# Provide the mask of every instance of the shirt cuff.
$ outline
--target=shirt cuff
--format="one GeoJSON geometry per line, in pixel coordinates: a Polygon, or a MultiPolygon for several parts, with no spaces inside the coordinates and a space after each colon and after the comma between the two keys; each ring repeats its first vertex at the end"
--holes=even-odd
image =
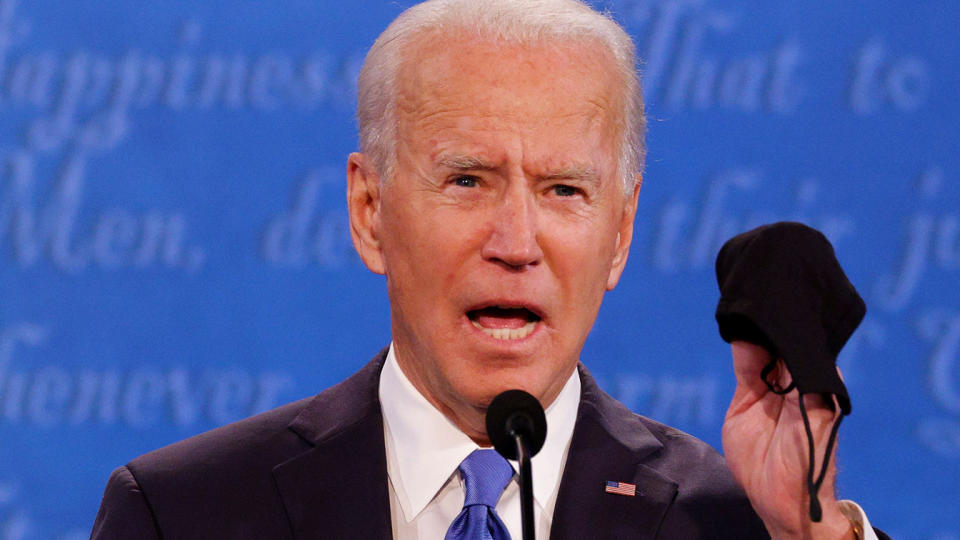
{"type": "Polygon", "coordinates": [[[855,525],[859,525],[862,531],[862,540],[879,540],[865,513],[861,507],[855,502],[848,500],[839,501],[839,507],[842,514],[855,525]]]}

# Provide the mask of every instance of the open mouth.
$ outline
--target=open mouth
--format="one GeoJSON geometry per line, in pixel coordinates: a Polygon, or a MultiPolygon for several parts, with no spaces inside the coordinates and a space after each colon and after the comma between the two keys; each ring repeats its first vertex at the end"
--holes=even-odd
{"type": "Polygon", "coordinates": [[[537,324],[542,318],[523,306],[489,306],[467,312],[468,317],[474,326],[493,338],[501,340],[518,340],[529,336],[535,329],[537,324]]]}

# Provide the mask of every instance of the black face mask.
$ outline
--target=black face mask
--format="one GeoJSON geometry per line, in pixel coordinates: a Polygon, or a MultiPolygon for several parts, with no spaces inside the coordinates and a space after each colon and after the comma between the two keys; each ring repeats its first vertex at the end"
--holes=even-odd
{"type": "Polygon", "coordinates": [[[728,342],[742,340],[763,346],[771,353],[772,361],[762,371],[763,380],[773,392],[784,394],[796,388],[800,395],[799,402],[808,440],[809,460],[807,483],[810,494],[810,513],[812,521],[819,522],[822,514],[817,495],[825,476],[841,419],[852,411],[849,395],[835,367],[837,355],[865,316],[865,304],[840,267],[831,244],[821,232],[799,223],[780,222],[759,227],[728,240],[721,249],[716,261],[716,273],[721,295],[716,312],[721,337],[728,342]],[[802,395],[810,393],[820,394],[832,405],[834,395],[841,410],[832,428],[822,469],[814,481],[815,456],[813,438],[802,395]],[[767,378],[781,358],[792,376],[792,384],[786,389],[775,388],[767,378]]]}

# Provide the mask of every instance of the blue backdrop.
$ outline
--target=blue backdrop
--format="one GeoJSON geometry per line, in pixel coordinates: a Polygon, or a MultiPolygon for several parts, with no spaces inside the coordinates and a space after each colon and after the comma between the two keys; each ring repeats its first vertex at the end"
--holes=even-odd
{"type": "MultiPolygon", "coordinates": [[[[350,246],[344,202],[344,157],[357,147],[353,117],[355,75],[368,45],[409,2],[296,0],[211,2],[31,1],[0,1],[0,538],[86,538],[109,472],[142,452],[323,389],[354,371],[390,339],[384,282],[364,269],[350,246]]],[[[826,232],[869,307],[869,315],[840,358],[855,409],[841,431],[840,493],[861,502],[873,520],[899,539],[960,539],[960,221],[958,174],[959,4],[953,0],[852,2],[775,2],[732,0],[608,0],[601,3],[636,37],[649,107],[649,155],[630,263],[618,289],[609,295],[582,356],[606,389],[636,411],[683,428],[719,447],[720,424],[734,385],[729,356],[712,319],[717,294],[711,263],[725,238],[762,222],[800,219],[826,232]]]]}

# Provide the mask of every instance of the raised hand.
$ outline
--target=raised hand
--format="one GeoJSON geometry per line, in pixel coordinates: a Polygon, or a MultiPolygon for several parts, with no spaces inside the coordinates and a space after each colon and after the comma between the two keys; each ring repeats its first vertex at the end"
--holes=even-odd
{"type": "MultiPolygon", "coordinates": [[[[834,494],[835,459],[832,459],[819,493],[823,516],[819,523],[812,522],[809,513],[809,495],[806,482],[809,460],[807,439],[796,390],[781,395],[771,390],[761,378],[761,372],[771,359],[769,352],[763,347],[743,341],[735,341],[731,344],[737,387],[726,416],[722,432],[723,447],[727,463],[737,481],[744,489],[773,539],[854,539],[852,525],[841,513],[834,494]]],[[[807,394],[804,399],[816,447],[815,474],[819,473],[832,426],[839,412],[837,407],[831,408],[820,396],[807,394]]],[[[788,388],[791,381],[789,372],[781,361],[766,379],[779,389],[788,388]]]]}

